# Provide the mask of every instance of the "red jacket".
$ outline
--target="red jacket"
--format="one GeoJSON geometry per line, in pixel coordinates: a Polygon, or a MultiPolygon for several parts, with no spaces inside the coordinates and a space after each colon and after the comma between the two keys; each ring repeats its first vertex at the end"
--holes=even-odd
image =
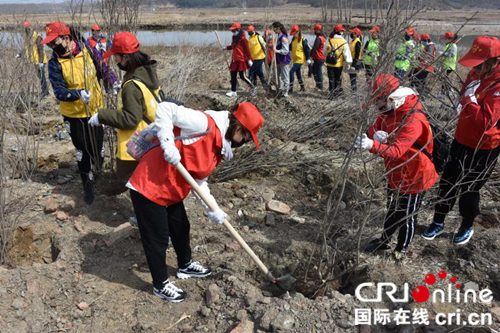
{"type": "MultiPolygon", "coordinates": [[[[191,187],[173,165],[165,161],[162,148],[159,146],[152,149],[145,154],[140,161],[131,178],[130,182],[137,191],[150,200],[162,206],[166,206],[181,202],[189,194],[191,187]]],[[[179,150],[181,157],[181,161],[189,173],[196,179],[203,179],[209,176],[221,161],[222,138],[221,133],[213,119],[207,115],[208,121],[207,129],[212,128],[210,132],[194,143],[189,145],[183,145],[182,141],[175,141],[175,145],[179,150]]],[[[180,136],[180,128],[174,127],[174,136],[180,136]]]]}
{"type": "Polygon", "coordinates": [[[425,148],[430,153],[432,153],[433,146],[431,129],[425,115],[419,112],[406,115],[412,110],[422,110],[422,106],[416,95],[410,95],[406,97],[405,103],[394,111],[389,113],[381,113],[368,131],[368,136],[373,139],[374,133],[379,130],[389,133],[388,144],[384,144],[374,141],[373,146],[370,152],[379,155],[384,158],[385,167],[388,173],[388,182],[391,189],[403,194],[411,194],[422,193],[431,187],[438,179],[438,175],[432,162],[426,155],[412,145],[416,142],[425,148]],[[400,125],[404,119],[404,126],[400,125]]]}
{"type": "MultiPolygon", "coordinates": [[[[460,143],[468,147],[486,150],[491,150],[500,146],[500,65],[494,71],[485,78],[482,79],[480,84],[475,93],[477,104],[470,101],[470,97],[464,96],[460,102],[462,108],[455,133],[455,139],[460,143]]],[[[469,73],[462,89],[462,94],[466,91],[466,87],[473,81],[479,79],[479,73],[473,68],[469,73]]]]}
{"type": "Polygon", "coordinates": [[[243,32],[241,37],[238,41],[234,41],[235,38],[233,36],[233,41],[231,45],[227,46],[227,50],[233,50],[232,55],[232,60],[233,62],[238,61],[242,61],[246,63],[247,63],[248,60],[252,60],[252,58],[248,42],[244,33],[243,32]]]}
{"type": "MultiPolygon", "coordinates": [[[[325,37],[321,35],[317,35],[317,37],[316,38],[320,40],[319,44],[312,54],[311,53],[311,58],[317,60],[324,60],[326,59],[326,55],[324,53],[324,47],[326,40],[326,38],[325,37]]],[[[316,40],[315,43],[316,45],[316,40]]]]}

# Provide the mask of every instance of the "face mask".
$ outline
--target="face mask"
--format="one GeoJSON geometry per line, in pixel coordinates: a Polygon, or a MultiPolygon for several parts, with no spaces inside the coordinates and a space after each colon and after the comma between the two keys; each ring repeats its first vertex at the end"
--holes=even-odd
{"type": "Polygon", "coordinates": [[[356,37],[357,36],[353,33],[350,34],[351,39],[355,39],[356,37]]]}
{"type": "Polygon", "coordinates": [[[125,66],[120,63],[117,63],[117,65],[120,70],[127,71],[127,65],[125,65],[125,66]]]}
{"type": "Polygon", "coordinates": [[[61,57],[62,56],[67,53],[67,51],[65,47],[61,44],[57,44],[53,49],[53,50],[57,55],[61,57]]]}
{"type": "Polygon", "coordinates": [[[409,41],[411,38],[409,35],[405,34],[404,39],[407,41],[409,41]]]}
{"type": "Polygon", "coordinates": [[[254,32],[249,32],[249,36],[253,36],[254,34],[254,32]]]}
{"type": "Polygon", "coordinates": [[[429,45],[429,42],[425,40],[421,43],[424,44],[425,46],[429,45]]]}

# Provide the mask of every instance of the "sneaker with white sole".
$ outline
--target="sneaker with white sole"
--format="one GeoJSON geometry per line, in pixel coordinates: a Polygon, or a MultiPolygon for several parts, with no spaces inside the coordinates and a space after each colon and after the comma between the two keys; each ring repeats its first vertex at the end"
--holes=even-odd
{"type": "Polygon", "coordinates": [[[175,286],[174,282],[171,281],[167,279],[163,284],[163,287],[160,289],[154,287],[153,290],[153,294],[158,297],[173,303],[178,303],[184,301],[185,298],[187,294],[186,292],[176,286],[175,286]]]}
{"type": "Polygon", "coordinates": [[[226,96],[231,97],[237,97],[237,92],[233,91],[229,91],[231,92],[226,93],[226,96]]]}
{"type": "Polygon", "coordinates": [[[176,275],[178,279],[186,279],[194,277],[195,278],[203,278],[211,275],[211,271],[210,268],[202,266],[198,261],[192,261],[184,268],[179,268],[176,275]]]}
{"type": "Polygon", "coordinates": [[[422,237],[427,240],[432,240],[444,232],[444,225],[445,224],[441,223],[432,222],[424,231],[422,234],[422,237]]]}
{"type": "Polygon", "coordinates": [[[470,240],[474,233],[474,231],[472,227],[467,229],[461,227],[457,233],[455,234],[454,239],[453,241],[455,245],[461,245],[466,244],[470,240]]]}

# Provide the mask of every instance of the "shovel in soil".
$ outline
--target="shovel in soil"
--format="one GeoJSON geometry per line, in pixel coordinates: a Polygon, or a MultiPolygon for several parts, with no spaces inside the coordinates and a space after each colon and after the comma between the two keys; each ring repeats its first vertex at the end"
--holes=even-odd
{"type": "MultiPolygon", "coordinates": [[[[276,278],[262,262],[239,234],[226,219],[223,224],[240,245],[268,278],[272,285],[274,285],[284,292],[294,290],[297,284],[297,280],[289,274],[278,278],[276,278]]],[[[202,200],[206,203],[210,210],[214,211],[216,206],[214,201],[209,198],[180,162],[175,166],[179,172],[194,190],[202,200]]]]}

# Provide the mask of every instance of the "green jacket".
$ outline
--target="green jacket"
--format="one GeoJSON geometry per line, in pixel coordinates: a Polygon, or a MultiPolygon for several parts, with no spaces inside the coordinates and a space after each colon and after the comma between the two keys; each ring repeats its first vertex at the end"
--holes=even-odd
{"type": "MultiPolygon", "coordinates": [[[[123,110],[121,111],[114,109],[99,109],[99,123],[123,130],[130,130],[136,128],[143,117],[145,106],[143,95],[139,87],[132,83],[130,83],[123,86],[121,93],[122,95],[123,110]]],[[[149,88],[156,90],[160,85],[157,75],[156,69],[157,65],[156,61],[152,61],[148,64],[137,68],[132,76],[139,78],[149,88]]]]}
{"type": "Polygon", "coordinates": [[[369,65],[372,66],[376,64],[375,58],[378,58],[380,55],[379,49],[380,39],[371,39],[366,43],[365,48],[364,61],[365,65],[369,65]]]}
{"type": "Polygon", "coordinates": [[[456,43],[451,42],[446,45],[442,55],[442,66],[443,70],[454,70],[456,69],[457,57],[457,47],[456,43]]]}
{"type": "Polygon", "coordinates": [[[413,40],[409,40],[401,43],[398,48],[396,55],[394,64],[395,68],[407,71],[409,70],[411,62],[414,56],[415,47],[415,43],[413,40]]]}

